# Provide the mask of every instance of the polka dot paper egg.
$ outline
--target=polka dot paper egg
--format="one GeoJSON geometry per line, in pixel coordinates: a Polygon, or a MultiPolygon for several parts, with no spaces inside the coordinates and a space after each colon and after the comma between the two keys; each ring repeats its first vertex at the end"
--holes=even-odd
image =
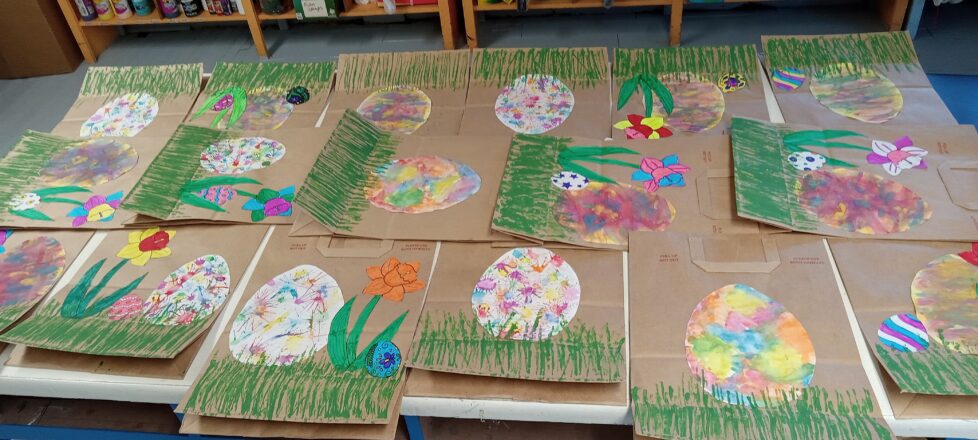
{"type": "Polygon", "coordinates": [[[826,159],[823,155],[806,151],[804,151],[791,153],[787,159],[789,164],[794,168],[800,171],[812,171],[817,170],[824,166],[826,162],[826,159]]]}
{"type": "Polygon", "coordinates": [[[562,190],[577,190],[582,189],[587,186],[590,182],[588,178],[577,173],[565,171],[561,171],[561,172],[554,174],[551,179],[552,184],[562,190]]]}

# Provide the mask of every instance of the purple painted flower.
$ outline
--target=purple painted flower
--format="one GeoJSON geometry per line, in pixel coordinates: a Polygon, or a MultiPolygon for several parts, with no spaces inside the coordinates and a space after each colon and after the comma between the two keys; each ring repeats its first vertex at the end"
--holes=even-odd
{"type": "Polygon", "coordinates": [[[892,143],[883,141],[875,140],[871,143],[873,152],[867,155],[867,163],[881,165],[889,174],[895,176],[900,174],[903,170],[913,168],[926,169],[927,166],[922,157],[927,155],[928,151],[922,148],[914,146],[912,141],[908,136],[903,136],[892,143]]]}
{"type": "Polygon", "coordinates": [[[73,209],[68,213],[68,217],[73,217],[72,227],[79,227],[89,222],[106,222],[112,220],[115,212],[121,203],[124,192],[119,191],[106,196],[98,195],[91,196],[84,204],[73,209]]]}
{"type": "Polygon", "coordinates": [[[241,208],[251,212],[252,222],[259,222],[268,217],[275,216],[291,216],[292,212],[292,203],[295,193],[295,186],[289,186],[277,191],[267,188],[263,188],[254,198],[247,201],[241,208]]]}

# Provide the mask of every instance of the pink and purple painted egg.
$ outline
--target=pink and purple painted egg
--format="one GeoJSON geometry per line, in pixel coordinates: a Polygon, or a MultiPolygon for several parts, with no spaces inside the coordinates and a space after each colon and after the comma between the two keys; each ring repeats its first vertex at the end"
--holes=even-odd
{"type": "Polygon", "coordinates": [[[130,319],[142,315],[143,307],[143,300],[138,295],[130,294],[122,297],[110,306],[107,312],[108,318],[113,321],[130,319]]]}

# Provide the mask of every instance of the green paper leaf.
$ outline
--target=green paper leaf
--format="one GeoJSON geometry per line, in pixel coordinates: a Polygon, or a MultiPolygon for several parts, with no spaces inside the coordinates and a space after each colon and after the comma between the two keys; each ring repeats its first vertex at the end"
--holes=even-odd
{"type": "MultiPolygon", "coordinates": [[[[361,312],[349,333],[347,343],[347,353],[349,354],[356,353],[360,337],[365,326],[372,312],[381,298],[381,295],[377,295],[372,298],[361,312]]],[[[369,348],[370,345],[366,346],[369,348]]]]}
{"type": "Polygon", "coordinates": [[[88,317],[96,315],[108,308],[122,297],[130,293],[138,287],[138,286],[147,275],[148,274],[144,274],[108,296],[102,298],[97,301],[89,308],[84,312],[82,317],[88,317]]]}
{"type": "Polygon", "coordinates": [[[262,203],[264,203],[279,197],[279,192],[271,189],[266,188],[262,188],[258,193],[255,199],[262,203]]]}
{"type": "Polygon", "coordinates": [[[60,310],[60,316],[67,318],[74,318],[79,316],[82,311],[78,310],[84,306],[80,302],[88,291],[95,276],[104,264],[107,259],[103,258],[87,270],[83,275],[79,282],[69,292],[65,298],[60,310]]]}
{"type": "Polygon", "coordinates": [[[196,193],[182,192],[179,199],[181,203],[192,206],[194,206],[218,212],[227,212],[224,208],[217,204],[203,198],[196,193]]]}
{"type": "Polygon", "coordinates": [[[84,206],[84,202],[79,201],[72,199],[57,197],[43,197],[40,201],[47,203],[63,203],[76,205],[80,206],[84,206]]]}
{"type": "Polygon", "coordinates": [[[119,270],[129,262],[129,260],[123,259],[110,269],[108,273],[104,275],[97,285],[84,294],[81,299],[81,303],[85,308],[107,285],[119,270]]]}
{"type": "Polygon", "coordinates": [[[58,194],[81,192],[90,192],[90,190],[79,186],[61,186],[59,187],[54,187],[42,189],[41,190],[31,191],[41,197],[58,194]]]}
{"type": "Polygon", "coordinates": [[[352,357],[347,352],[347,347],[346,343],[347,335],[347,329],[349,322],[349,316],[356,298],[354,297],[347,301],[334,317],[331,323],[327,343],[327,350],[331,361],[334,367],[341,370],[348,369],[351,363],[352,357]]]}
{"type": "Polygon", "coordinates": [[[829,157],[825,157],[827,166],[828,165],[849,168],[856,168],[856,166],[850,163],[837,159],[829,157]]]}
{"type": "Polygon", "coordinates": [[[618,183],[613,180],[597,173],[585,167],[573,162],[560,163],[564,170],[574,172],[587,178],[592,181],[607,183],[618,183]]]}
{"type": "Polygon", "coordinates": [[[235,86],[230,88],[233,99],[232,109],[227,126],[230,127],[239,120],[244,113],[247,107],[247,95],[245,89],[235,86]]]}
{"type": "Polygon", "coordinates": [[[263,210],[253,210],[255,211],[251,211],[251,221],[257,223],[263,221],[266,217],[263,210]]]}
{"type": "Polygon", "coordinates": [[[610,159],[594,157],[592,158],[582,158],[577,160],[595,163],[619,165],[625,167],[639,169],[641,168],[639,164],[630,163],[614,159],[610,159]]]}
{"type": "Polygon", "coordinates": [[[7,211],[12,214],[17,216],[34,220],[47,221],[54,221],[50,217],[43,213],[35,209],[29,209],[17,211],[11,209],[7,211]]]}
{"type": "Polygon", "coordinates": [[[382,341],[391,341],[398,331],[408,312],[404,312],[387,326],[384,330],[377,335],[367,344],[366,349],[361,352],[356,358],[353,363],[353,368],[365,368],[366,364],[366,354],[370,347],[382,341]]]}
{"type": "Polygon", "coordinates": [[[822,130],[822,134],[828,139],[840,137],[854,136],[857,137],[867,137],[860,133],[852,131],[844,130],[822,130]]]}
{"type": "Polygon", "coordinates": [[[622,147],[615,147],[611,146],[607,147],[593,146],[573,146],[575,147],[570,147],[560,152],[558,157],[568,157],[577,158],[591,156],[603,156],[613,154],[629,154],[638,155],[639,153],[630,149],[622,147]]]}
{"type": "Polygon", "coordinates": [[[851,149],[865,151],[872,151],[872,149],[868,147],[865,147],[853,144],[846,143],[840,142],[822,142],[817,145],[825,148],[834,148],[851,149]]]}
{"type": "Polygon", "coordinates": [[[632,95],[635,91],[637,86],[640,79],[639,75],[627,80],[623,83],[621,88],[619,92],[617,104],[617,110],[621,110],[627,103],[632,95]]]}
{"type": "Polygon", "coordinates": [[[231,186],[238,184],[262,184],[258,181],[247,177],[219,176],[213,176],[187,182],[181,189],[185,192],[196,192],[210,187],[226,185],[231,186]]]}
{"type": "Polygon", "coordinates": [[[646,117],[651,117],[654,109],[653,104],[653,92],[650,86],[644,81],[642,83],[642,91],[644,102],[644,106],[645,110],[644,115],[646,117]]]}
{"type": "Polygon", "coordinates": [[[659,99],[667,115],[671,115],[674,108],[674,102],[672,94],[668,89],[657,77],[648,74],[647,79],[649,87],[655,92],[655,94],[659,99]]]}

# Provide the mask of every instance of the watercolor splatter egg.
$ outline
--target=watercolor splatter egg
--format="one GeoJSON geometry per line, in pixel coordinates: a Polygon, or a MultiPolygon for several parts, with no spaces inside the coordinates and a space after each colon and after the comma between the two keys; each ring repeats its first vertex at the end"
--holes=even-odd
{"type": "Polygon", "coordinates": [[[960,353],[974,355],[978,354],[978,258],[975,251],[958,254],[947,254],[930,262],[915,275],[911,287],[911,295],[918,318],[923,324],[931,338],[950,350],[960,353]]]}
{"type": "Polygon", "coordinates": [[[515,248],[505,253],[486,269],[475,286],[471,297],[473,310],[479,323],[492,335],[503,339],[522,340],[545,340],[557,334],[568,325],[576,314],[580,302],[581,288],[578,277],[572,267],[558,255],[545,248],[515,248]]]}
{"type": "Polygon", "coordinates": [[[135,136],[152,123],[159,111],[159,104],[156,98],[146,93],[130,93],[111,100],[99,109],[82,124],[80,131],[80,137],[130,137],[135,136]]]}
{"type": "Polygon", "coordinates": [[[134,148],[127,144],[107,139],[97,139],[84,142],[54,154],[39,171],[39,182],[52,186],[73,185],[91,187],[115,180],[133,168],[137,164],[138,156],[134,148]]]}
{"type": "Polygon", "coordinates": [[[559,224],[565,226],[570,233],[587,242],[617,245],[627,244],[629,231],[658,231],[665,230],[675,217],[676,209],[665,197],[630,186],[592,182],[586,187],[576,191],[561,191],[554,208],[554,214],[559,224]]]}
{"type": "Polygon", "coordinates": [[[277,129],[283,125],[293,113],[295,105],[289,102],[283,93],[269,89],[259,89],[247,92],[247,105],[241,117],[228,127],[224,118],[219,123],[218,128],[224,129],[249,130],[272,130],[277,129]]]}
{"type": "Polygon", "coordinates": [[[209,254],[200,256],[182,265],[165,277],[152,292],[144,304],[144,318],[149,322],[156,325],[185,325],[206,319],[222,305],[230,290],[231,278],[226,260],[220,255],[209,254]]]}
{"type": "Polygon", "coordinates": [[[662,106],[660,100],[655,100],[653,104],[653,116],[664,117],[666,126],[680,131],[697,133],[711,129],[719,123],[725,111],[725,101],[724,94],[714,82],[701,78],[666,78],[662,82],[672,95],[674,103],[672,114],[667,114],[662,106]]]}
{"type": "Polygon", "coordinates": [[[0,307],[4,307],[27,303],[37,300],[44,296],[60,277],[65,267],[65,252],[60,242],[53,238],[42,236],[24,242],[0,256],[0,307]]]}
{"type": "Polygon", "coordinates": [[[287,152],[284,145],[277,141],[263,137],[244,137],[220,140],[210,145],[201,153],[200,160],[201,167],[206,171],[219,174],[232,175],[240,174],[268,167],[283,158],[287,152]]]}
{"type": "Polygon", "coordinates": [[[826,164],[826,159],[823,155],[806,151],[798,151],[790,154],[787,158],[788,163],[794,168],[800,171],[813,171],[821,168],[826,164]]]}
{"type": "Polygon", "coordinates": [[[688,322],[685,342],[688,365],[694,376],[703,378],[705,391],[723,402],[751,406],[773,406],[785,399],[792,400],[799,396],[802,389],[809,386],[815,371],[815,351],[808,333],[799,320],[780,303],[749,286],[741,284],[733,284],[724,286],[708,295],[697,304],[688,322]]]}
{"type": "Polygon", "coordinates": [[[582,189],[588,185],[590,181],[587,177],[574,172],[562,171],[555,174],[550,178],[553,185],[562,190],[566,190],[573,191],[582,189]]]}
{"type": "Polygon", "coordinates": [[[428,120],[432,106],[430,98],[421,90],[412,86],[394,86],[375,91],[366,97],[357,108],[357,112],[380,129],[406,134],[410,134],[417,130],[428,120]]]}
{"type": "Polygon", "coordinates": [[[481,187],[481,178],[472,168],[465,164],[438,156],[416,156],[393,160],[376,171],[371,185],[365,191],[366,198],[376,207],[392,212],[405,213],[423,213],[447,208],[462,202],[478,192],[481,187]]]}
{"type": "Polygon", "coordinates": [[[229,343],[232,356],[240,362],[258,365],[289,365],[309,357],[326,346],[332,319],[344,304],[342,293],[335,279],[317,267],[310,265],[300,265],[276,276],[264,284],[246,303],[232,324],[229,343]]]}
{"type": "Polygon", "coordinates": [[[568,119],[573,109],[575,101],[572,91],[562,82],[553,76],[545,75],[529,74],[517,78],[509,85],[503,88],[497,98],[494,109],[497,117],[503,124],[517,133],[530,134],[538,134],[545,133],[559,126],[568,119]]]}
{"type": "Polygon", "coordinates": [[[883,123],[896,117],[902,110],[904,102],[901,92],[893,82],[873,69],[858,67],[845,63],[812,75],[810,82],[811,93],[819,102],[835,113],[856,120],[869,123],[883,123]]]}

